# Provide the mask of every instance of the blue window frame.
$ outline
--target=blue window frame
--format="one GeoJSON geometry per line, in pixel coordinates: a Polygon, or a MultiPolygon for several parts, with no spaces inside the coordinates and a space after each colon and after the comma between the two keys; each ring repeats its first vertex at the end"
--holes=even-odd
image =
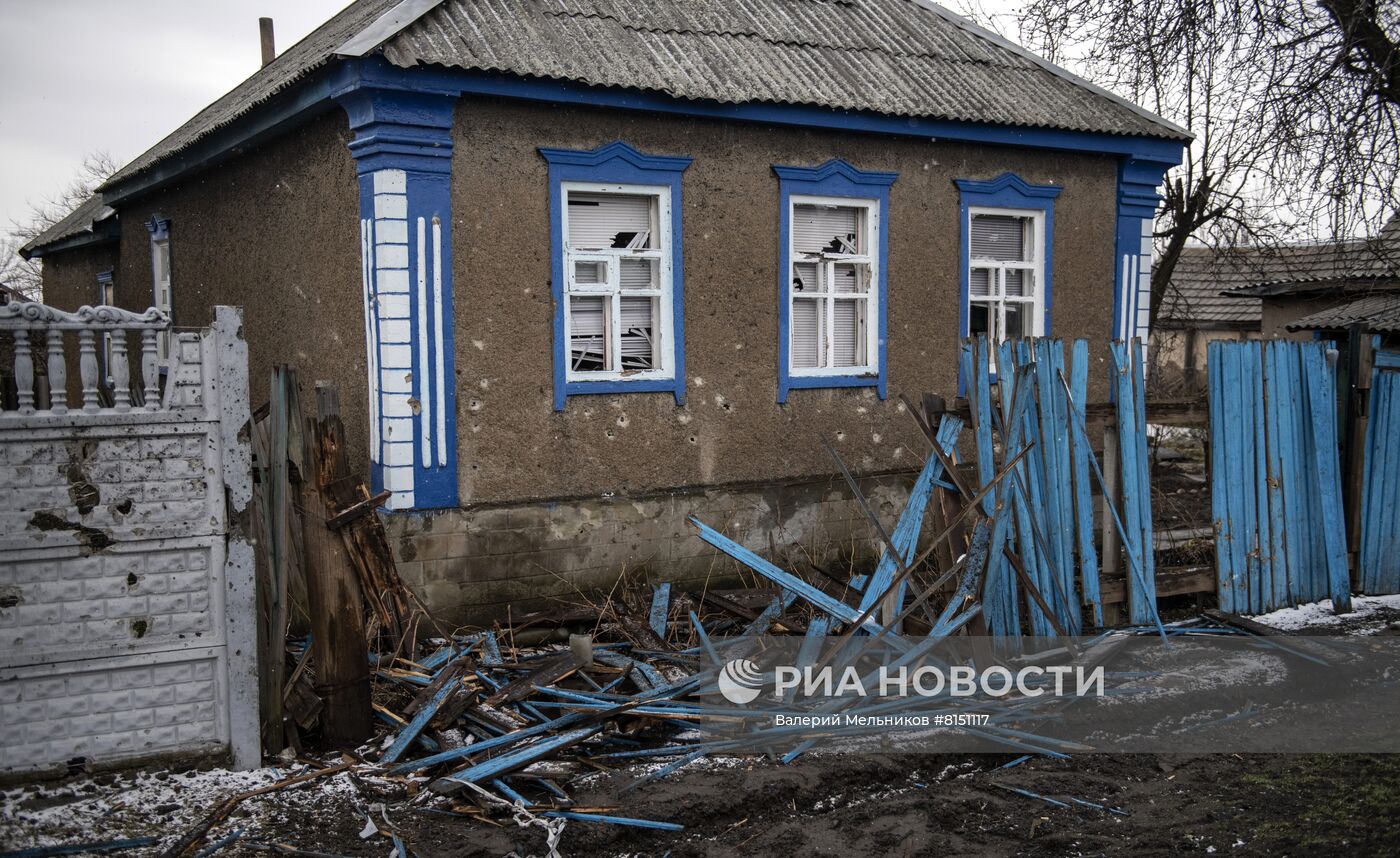
{"type": "Polygon", "coordinates": [[[880,398],[886,397],[887,274],[889,190],[898,173],[862,171],[836,158],[817,168],[772,166],[780,181],[779,343],[779,403],[784,403],[791,389],[846,387],[875,387],[880,398]]]}
{"type": "Polygon", "coordinates": [[[540,148],[549,166],[552,267],[554,367],[554,410],[562,411],[570,395],[668,391],[683,405],[685,388],[684,359],[681,218],[681,176],[692,160],[685,157],[644,155],[620,140],[591,151],[540,148]]]}
{"type": "Polygon", "coordinates": [[[1062,188],[1051,185],[1031,185],[1008,171],[992,181],[954,180],[960,191],[960,280],[961,286],[960,335],[985,334],[994,344],[1007,336],[1045,336],[1051,331],[1052,283],[1053,205],[1062,188]]]}

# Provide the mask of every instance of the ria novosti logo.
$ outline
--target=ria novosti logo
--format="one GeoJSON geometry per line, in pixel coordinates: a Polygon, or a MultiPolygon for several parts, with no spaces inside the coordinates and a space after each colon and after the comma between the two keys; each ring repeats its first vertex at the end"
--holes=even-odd
{"type": "Polygon", "coordinates": [[[763,682],[763,673],[754,662],[742,658],[729,661],[720,672],[717,682],[721,694],[730,702],[739,705],[746,705],[754,701],[761,693],[763,682]]]}
{"type": "MultiPolygon", "coordinates": [[[[790,692],[806,697],[864,697],[873,695],[883,697],[970,697],[979,695],[995,698],[1017,695],[1027,698],[1046,696],[1104,696],[1105,669],[1102,665],[1087,670],[1082,666],[1025,666],[1014,672],[1002,665],[993,665],[981,670],[968,666],[939,667],[928,665],[913,668],[881,666],[874,672],[863,675],[852,665],[839,671],[831,666],[819,668],[780,665],[771,670],[774,697],[781,699],[790,692]]],[[[749,705],[761,695],[770,675],[748,658],[738,658],[727,662],[717,677],[718,689],[725,699],[737,705],[749,705]]]]}

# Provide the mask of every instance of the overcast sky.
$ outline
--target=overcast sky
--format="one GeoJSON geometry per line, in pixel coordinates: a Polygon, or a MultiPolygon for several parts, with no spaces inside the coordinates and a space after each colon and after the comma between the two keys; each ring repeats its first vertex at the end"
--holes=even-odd
{"type": "Polygon", "coordinates": [[[70,182],[86,154],[104,149],[124,165],[258,69],[260,57],[257,17],[273,16],[279,52],[294,43],[346,5],[349,0],[222,0],[0,0],[0,228],[7,231],[12,220],[26,220],[30,202],[50,197],[70,182]]]}

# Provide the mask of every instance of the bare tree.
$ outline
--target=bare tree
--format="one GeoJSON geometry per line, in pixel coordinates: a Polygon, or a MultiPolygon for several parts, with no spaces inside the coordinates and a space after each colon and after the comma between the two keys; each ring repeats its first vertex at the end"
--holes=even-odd
{"type": "Polygon", "coordinates": [[[1182,166],[1168,173],[1164,207],[1157,221],[1159,256],[1153,271],[1151,311],[1154,320],[1182,249],[1193,239],[1214,246],[1275,243],[1286,238],[1343,238],[1374,230],[1397,205],[1400,100],[1400,56],[1394,40],[1400,29],[1396,3],[1368,0],[1130,0],[1028,0],[1017,18],[1021,39],[1028,47],[1188,128],[1195,136],[1182,166]]]}
{"type": "Polygon", "coordinates": [[[96,188],[114,174],[120,165],[104,150],[86,156],[71,182],[53,196],[37,202],[31,202],[29,216],[23,221],[12,221],[9,234],[0,240],[0,282],[35,300],[39,300],[42,293],[42,269],[40,260],[26,260],[18,255],[19,248],[51,227],[92,196],[96,188]]]}

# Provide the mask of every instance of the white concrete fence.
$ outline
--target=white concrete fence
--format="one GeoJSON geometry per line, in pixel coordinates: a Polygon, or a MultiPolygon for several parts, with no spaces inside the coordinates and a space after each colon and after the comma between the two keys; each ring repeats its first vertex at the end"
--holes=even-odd
{"type": "Polygon", "coordinates": [[[209,329],[172,332],[168,318],[155,308],[139,315],[111,307],[87,307],[70,314],[36,303],[0,306],[0,368],[12,370],[15,407],[0,411],[0,725],[0,775],[77,765],[106,766],[167,757],[228,756],[240,768],[259,765],[254,570],[247,528],[251,502],[247,352],[238,309],[219,306],[209,329]],[[68,402],[69,343],[76,343],[80,402],[68,402]],[[140,341],[140,362],[129,359],[128,337],[140,341]],[[158,361],[160,337],[168,337],[170,359],[158,361]]]}

